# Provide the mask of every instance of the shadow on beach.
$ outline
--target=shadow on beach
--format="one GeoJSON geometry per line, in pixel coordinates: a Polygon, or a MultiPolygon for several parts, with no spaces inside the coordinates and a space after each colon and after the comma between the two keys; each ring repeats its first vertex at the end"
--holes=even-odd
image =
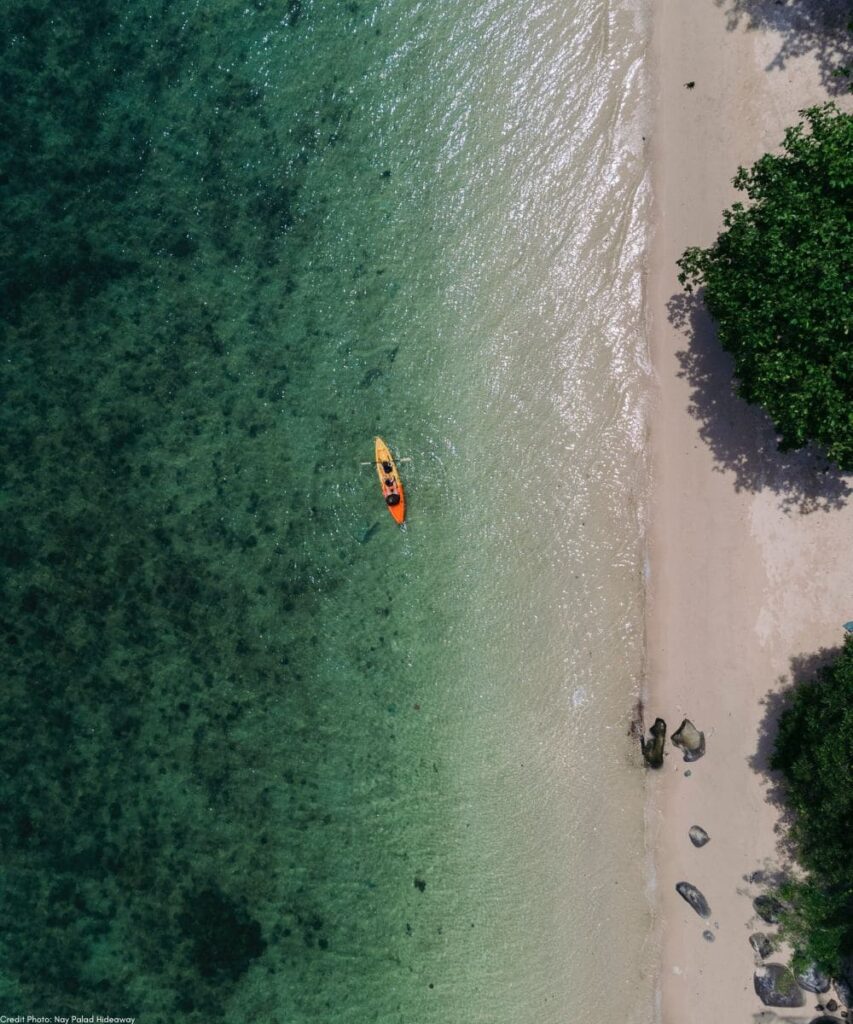
{"type": "Polygon", "coordinates": [[[747,761],[753,770],[767,779],[769,784],[766,793],[766,800],[781,812],[775,828],[778,851],[784,856],[791,857],[793,853],[789,839],[792,812],[786,798],[782,772],[771,770],[770,763],[778,731],[780,717],[790,705],[794,691],[799,685],[817,679],[822,669],[835,660],[841,652],[841,647],[823,648],[811,654],[798,655],[791,658],[789,673],[778,680],[778,687],[767,692],[760,702],[764,708],[764,715],[760,724],[756,752],[747,761]]]}
{"type": "Polygon", "coordinates": [[[851,17],[849,4],[842,0],[733,0],[715,0],[717,6],[724,10],[729,32],[744,26],[751,31],[773,31],[782,38],[779,50],[765,70],[770,71],[785,70],[791,59],[812,54],[818,65],[822,84],[830,94],[836,95],[847,92],[851,80],[837,73],[839,68],[853,66],[853,36],[848,27],[851,17]]]}
{"type": "Polygon", "coordinates": [[[779,495],[782,510],[804,514],[843,507],[853,490],[849,481],[816,447],[783,453],[777,449],[778,437],[767,414],[757,406],[751,406],[735,394],[732,358],[719,344],[713,322],[698,293],[676,293],[667,304],[669,321],[688,338],[688,348],[676,353],[681,368],[679,373],[691,386],[689,412],[698,421],[700,438],[709,446],[721,472],[728,471],[734,474],[736,489],[754,492],[768,489],[779,495]]]}

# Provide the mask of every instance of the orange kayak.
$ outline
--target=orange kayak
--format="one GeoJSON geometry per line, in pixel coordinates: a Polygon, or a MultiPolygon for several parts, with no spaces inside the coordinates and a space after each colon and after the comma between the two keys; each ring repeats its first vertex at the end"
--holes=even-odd
{"type": "Polygon", "coordinates": [[[392,455],[384,441],[380,437],[375,437],[375,458],[376,466],[386,504],[391,515],[398,524],[403,524],[405,517],[405,496],[399,473],[392,455]]]}

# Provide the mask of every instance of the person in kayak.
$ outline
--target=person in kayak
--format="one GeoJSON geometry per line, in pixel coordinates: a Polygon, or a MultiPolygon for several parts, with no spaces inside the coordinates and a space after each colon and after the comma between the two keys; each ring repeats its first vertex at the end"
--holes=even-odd
{"type": "Polygon", "coordinates": [[[385,499],[388,506],[394,506],[400,503],[400,496],[397,492],[392,492],[387,495],[385,499]]]}
{"type": "Polygon", "coordinates": [[[390,475],[392,473],[393,469],[392,465],[387,461],[383,461],[382,466],[383,472],[390,475]]]}

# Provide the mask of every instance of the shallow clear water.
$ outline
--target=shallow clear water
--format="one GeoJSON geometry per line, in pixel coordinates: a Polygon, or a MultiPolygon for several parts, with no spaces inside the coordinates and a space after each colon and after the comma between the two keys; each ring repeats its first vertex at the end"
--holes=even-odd
{"type": "Polygon", "coordinates": [[[647,1021],[642,780],[626,731],[640,671],[644,357],[641,286],[645,199],[642,11],[600,3],[341,3],[134,3],[60,8],[37,2],[15,9],[0,68],[13,105],[3,261],[5,660],[1,797],[5,857],[0,996],[5,1012],[130,1013],[143,1021],[540,1022],[576,1020],[606,992],[628,1021],[647,1021]],[[410,518],[400,531],[383,509],[370,459],[376,432],[402,456],[410,518]]]}

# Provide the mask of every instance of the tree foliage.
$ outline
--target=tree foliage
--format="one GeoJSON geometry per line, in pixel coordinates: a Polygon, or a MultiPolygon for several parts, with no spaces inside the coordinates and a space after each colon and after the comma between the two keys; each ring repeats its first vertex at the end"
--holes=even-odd
{"type": "Polygon", "coordinates": [[[770,767],[783,771],[790,806],[795,814],[790,834],[807,877],[784,885],[779,893],[789,907],[782,920],[782,933],[790,941],[800,962],[815,961],[837,975],[844,957],[853,953],[853,766],[853,637],[848,638],[840,655],[811,682],[799,686],[790,707],[782,714],[770,767]]]}
{"type": "Polygon", "coordinates": [[[709,249],[689,248],[678,262],[680,282],[690,291],[703,286],[703,300],[716,321],[721,343],[734,357],[739,394],[748,402],[763,405],[775,423],[782,451],[798,448],[816,441],[843,470],[853,469],[853,228],[853,118],[831,103],[800,112],[806,120],[786,131],[781,155],[764,154],[751,169],[740,168],[732,183],[752,201],[748,207],[739,201],[723,214],[725,229],[709,249]]]}

